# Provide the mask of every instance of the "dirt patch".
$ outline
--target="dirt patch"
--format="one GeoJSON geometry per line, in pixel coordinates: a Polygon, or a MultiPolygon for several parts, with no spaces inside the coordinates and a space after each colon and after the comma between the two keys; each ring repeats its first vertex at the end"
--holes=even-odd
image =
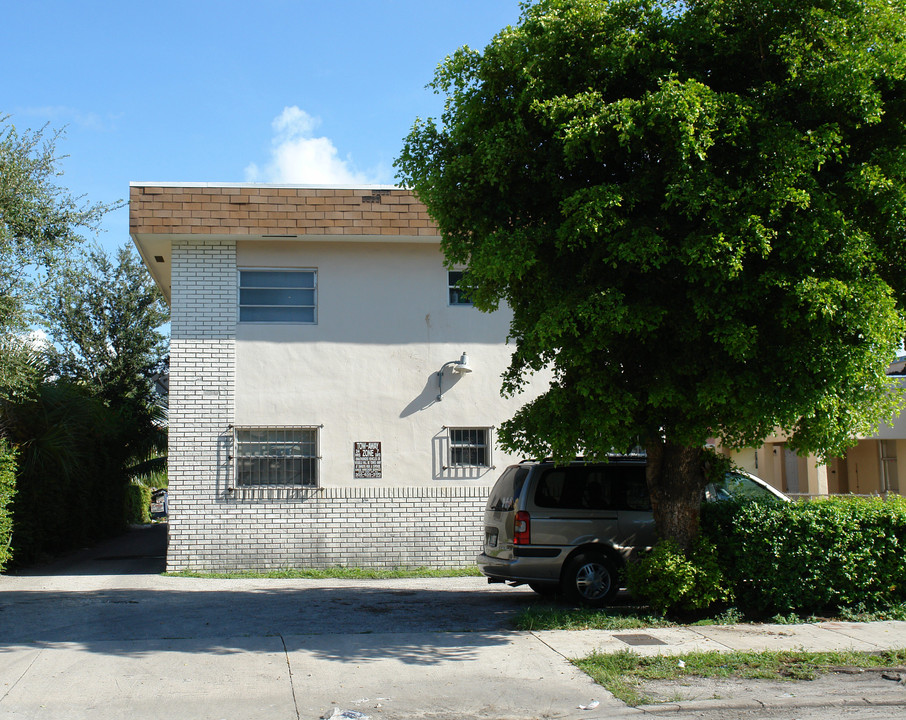
{"type": "Polygon", "coordinates": [[[836,702],[852,702],[853,698],[862,698],[867,705],[883,697],[887,702],[891,695],[902,694],[902,699],[906,704],[906,684],[897,680],[889,673],[867,671],[855,673],[851,672],[829,673],[812,680],[783,680],[692,677],[674,680],[643,681],[637,689],[654,704],[717,700],[731,700],[746,704],[755,703],[770,707],[780,705],[832,705],[836,702]]]}

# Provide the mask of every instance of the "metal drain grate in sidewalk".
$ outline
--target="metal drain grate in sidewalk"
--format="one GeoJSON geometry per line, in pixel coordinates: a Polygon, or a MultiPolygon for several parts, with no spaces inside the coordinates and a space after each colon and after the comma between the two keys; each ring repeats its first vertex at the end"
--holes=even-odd
{"type": "Polygon", "coordinates": [[[622,634],[620,635],[614,635],[613,637],[631,646],[649,646],[666,645],[667,643],[653,636],[646,634],[622,634]]]}

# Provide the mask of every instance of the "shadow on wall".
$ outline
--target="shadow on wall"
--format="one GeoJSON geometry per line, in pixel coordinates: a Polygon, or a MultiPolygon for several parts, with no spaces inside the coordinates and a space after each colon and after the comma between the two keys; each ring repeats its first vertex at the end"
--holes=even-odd
{"type": "Polygon", "coordinates": [[[411,401],[400,413],[400,418],[405,418],[428,408],[441,401],[438,396],[447,394],[455,385],[459,383],[463,376],[459,374],[445,371],[441,377],[442,385],[440,384],[437,372],[432,372],[429,376],[424,387],[416,398],[411,401]]]}

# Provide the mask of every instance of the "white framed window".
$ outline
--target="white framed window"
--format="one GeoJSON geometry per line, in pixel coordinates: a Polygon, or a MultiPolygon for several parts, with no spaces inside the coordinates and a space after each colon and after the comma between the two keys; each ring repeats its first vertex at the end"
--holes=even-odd
{"type": "Polygon", "coordinates": [[[282,323],[317,324],[317,269],[239,269],[239,321],[246,323],[282,323]]]}
{"type": "Polygon", "coordinates": [[[492,463],[491,452],[491,427],[452,427],[448,429],[449,449],[449,459],[448,466],[452,468],[459,467],[491,467],[492,463]]]}
{"type": "Polygon", "coordinates": [[[454,306],[458,305],[470,306],[473,304],[471,300],[465,292],[459,288],[459,284],[462,279],[464,274],[464,270],[448,270],[448,291],[449,305],[454,306]]]}
{"type": "Polygon", "coordinates": [[[315,426],[264,426],[260,427],[234,427],[234,450],[235,484],[237,488],[285,487],[319,487],[319,428],[315,426]]]}

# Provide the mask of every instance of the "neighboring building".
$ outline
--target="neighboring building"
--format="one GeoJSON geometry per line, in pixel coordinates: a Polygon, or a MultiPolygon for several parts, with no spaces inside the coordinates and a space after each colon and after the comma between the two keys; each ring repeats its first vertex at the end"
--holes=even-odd
{"type": "Polygon", "coordinates": [[[497,447],[495,428],[534,395],[500,398],[501,375],[509,361],[509,310],[480,314],[455,286],[460,273],[444,268],[437,231],[422,205],[408,191],[389,188],[324,188],[260,185],[133,183],[130,188],[130,233],[171,308],[169,418],[170,540],[167,569],[225,570],[333,566],[460,566],[472,563],[480,545],[482,508],[498,468],[517,460],[497,447]]]}
{"type": "MultiPolygon", "coordinates": [[[[801,457],[787,447],[785,437],[781,435],[766,438],[762,447],[729,453],[740,467],[760,477],[779,489],[795,497],[817,497],[840,494],[873,495],[901,494],[906,487],[906,411],[881,427],[872,436],[856,438],[856,443],[843,457],[831,459],[829,463],[821,464],[815,455],[801,457]]],[[[889,374],[897,377],[900,385],[904,385],[903,370],[906,358],[901,358],[890,367],[889,374]]]]}

